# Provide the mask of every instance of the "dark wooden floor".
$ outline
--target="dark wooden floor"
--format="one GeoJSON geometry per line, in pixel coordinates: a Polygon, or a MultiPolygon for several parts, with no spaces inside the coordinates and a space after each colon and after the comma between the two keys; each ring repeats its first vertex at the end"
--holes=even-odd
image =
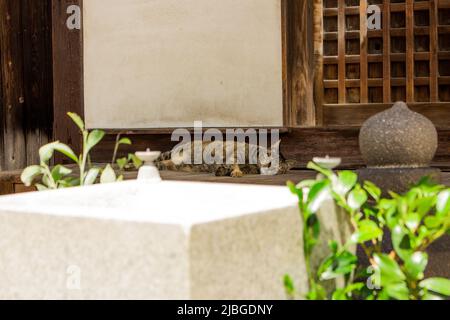
{"type": "MultiPolygon", "coordinates": [[[[192,173],[165,171],[160,172],[163,180],[174,181],[190,181],[205,182],[228,183],[247,184],[272,185],[285,186],[287,181],[298,182],[306,179],[310,179],[316,176],[315,172],[307,170],[293,170],[287,174],[274,176],[248,175],[241,178],[221,177],[217,177],[213,174],[201,173],[192,173]]],[[[21,171],[16,171],[0,172],[0,195],[29,191],[32,189],[26,187],[21,183],[20,178],[21,171]]],[[[450,172],[442,172],[442,183],[450,187],[450,172]]],[[[133,171],[131,172],[125,172],[124,176],[126,180],[136,179],[137,175],[137,172],[133,171]]]]}
{"type": "Polygon", "coordinates": [[[241,178],[221,177],[217,177],[213,174],[197,173],[191,173],[175,172],[165,171],[161,172],[162,180],[194,181],[205,182],[232,183],[248,184],[271,185],[286,185],[287,181],[299,182],[302,180],[314,178],[316,174],[314,172],[305,170],[296,170],[284,175],[272,176],[250,175],[241,178]]]}
{"type": "MultiPolygon", "coordinates": [[[[171,172],[167,171],[161,172],[161,177],[165,180],[198,181],[205,182],[234,183],[269,185],[286,185],[286,181],[299,182],[306,179],[310,179],[315,177],[317,173],[307,170],[294,170],[287,174],[274,176],[249,175],[242,178],[221,177],[217,177],[211,174],[193,173],[171,172]]],[[[442,183],[450,187],[450,172],[442,172],[442,183]]],[[[129,177],[131,178],[136,174],[130,174],[129,177]]]]}

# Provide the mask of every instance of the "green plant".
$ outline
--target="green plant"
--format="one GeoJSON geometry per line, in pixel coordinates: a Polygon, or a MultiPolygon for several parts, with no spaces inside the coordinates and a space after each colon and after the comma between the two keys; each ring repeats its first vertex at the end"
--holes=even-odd
{"type": "MultiPolygon", "coordinates": [[[[123,176],[117,176],[111,165],[108,164],[104,169],[91,165],[90,160],[90,151],[105,137],[105,132],[101,130],[94,130],[90,131],[85,128],[84,121],[76,113],[68,113],[68,115],[81,131],[82,137],[82,152],[78,157],[70,147],[58,141],[47,144],[39,149],[40,164],[27,167],[22,173],[21,180],[27,186],[31,186],[34,182],[36,187],[39,191],[45,190],[88,185],[94,184],[100,175],[100,183],[108,183],[122,180],[123,176]],[[79,169],[79,173],[78,177],[73,177],[71,169],[59,164],[50,169],[49,163],[55,151],[59,152],[67,157],[77,165],[79,169]]],[[[117,153],[118,146],[116,143],[115,153],[117,153]]],[[[131,144],[130,140],[124,141],[125,137],[122,142],[128,142],[131,144]]]]}
{"type": "Polygon", "coordinates": [[[130,153],[129,155],[128,153],[128,157],[124,157],[116,160],[117,165],[121,171],[122,170],[139,169],[143,164],[142,160],[137,157],[136,155],[130,153]]]}
{"type": "MultiPolygon", "coordinates": [[[[430,183],[426,178],[403,195],[390,192],[390,198],[383,198],[381,190],[371,182],[358,183],[358,176],[349,170],[335,173],[310,162],[308,167],[321,173],[322,179],[302,181],[297,185],[288,182],[289,189],[298,196],[300,212],[304,222],[303,234],[305,259],[310,289],[306,298],[313,300],[331,299],[336,300],[358,299],[379,300],[391,299],[404,300],[440,299],[450,296],[450,280],[443,278],[425,278],[425,272],[428,262],[427,248],[438,239],[449,233],[450,221],[450,190],[443,186],[430,183]],[[334,200],[336,204],[347,212],[353,228],[353,234],[343,246],[334,240],[329,245],[331,253],[321,264],[316,273],[311,264],[311,256],[320,236],[320,223],[317,213],[323,201],[334,200]],[[356,245],[361,246],[370,263],[369,267],[365,268],[350,248],[356,245]],[[329,295],[324,288],[323,282],[344,278],[344,284],[329,295]],[[390,233],[393,248],[392,252],[383,252],[382,243],[390,233]]],[[[284,280],[286,291],[292,297],[295,293],[293,280],[287,275],[284,280]]]]}
{"type": "Polygon", "coordinates": [[[117,159],[117,155],[120,145],[131,145],[132,143],[130,139],[128,138],[121,138],[121,134],[119,133],[116,138],[116,141],[112,158],[111,165],[116,164],[122,172],[124,170],[135,169],[139,169],[143,164],[142,160],[138,158],[135,154],[129,153],[127,157],[123,157],[119,159],[117,159]]]}

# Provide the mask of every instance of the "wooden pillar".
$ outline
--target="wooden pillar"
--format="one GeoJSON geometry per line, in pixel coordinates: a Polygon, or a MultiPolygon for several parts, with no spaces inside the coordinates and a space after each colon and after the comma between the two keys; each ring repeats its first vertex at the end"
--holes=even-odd
{"type": "Polygon", "coordinates": [[[51,137],[52,125],[52,91],[50,13],[50,0],[0,0],[0,122],[0,170],[23,169],[26,165],[39,163],[38,150],[40,146],[47,143],[51,137]]]}
{"type": "Polygon", "coordinates": [[[288,17],[289,21],[288,28],[288,40],[289,54],[288,61],[290,89],[290,104],[292,112],[291,114],[292,122],[289,124],[293,126],[310,127],[316,125],[315,90],[315,82],[316,60],[314,42],[315,29],[314,26],[314,11],[315,5],[313,1],[307,0],[299,0],[295,1],[289,1],[288,12],[288,17]]]}
{"type": "Polygon", "coordinates": [[[24,72],[23,77],[25,93],[25,117],[24,122],[26,145],[27,164],[35,164],[39,163],[39,158],[38,151],[41,146],[48,143],[52,136],[53,115],[52,90],[52,63],[51,40],[51,2],[48,0],[22,0],[23,55],[24,66],[24,72]]]}
{"type": "Polygon", "coordinates": [[[21,10],[22,6],[21,1],[13,0],[0,0],[0,58],[2,91],[1,116],[1,126],[0,128],[1,142],[0,166],[2,170],[9,170],[23,168],[26,164],[26,144],[24,130],[24,121],[25,93],[23,79],[23,61],[22,57],[23,47],[22,39],[23,39],[21,10]]]}
{"type": "Polygon", "coordinates": [[[84,113],[83,102],[83,61],[82,30],[67,28],[67,19],[71,16],[67,12],[68,7],[72,5],[78,5],[82,10],[82,0],[52,0],[53,38],[53,70],[54,92],[54,139],[68,144],[77,151],[80,152],[81,139],[79,131],[67,116],[67,112],[74,112],[83,117],[84,113]]]}

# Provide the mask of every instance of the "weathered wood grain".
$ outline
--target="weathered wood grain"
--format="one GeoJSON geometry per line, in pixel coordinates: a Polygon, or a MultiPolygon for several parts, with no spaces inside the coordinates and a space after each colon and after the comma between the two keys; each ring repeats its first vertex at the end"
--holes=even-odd
{"type": "Polygon", "coordinates": [[[49,142],[52,136],[53,113],[52,94],[52,64],[51,41],[51,2],[47,0],[41,1],[22,0],[23,49],[24,71],[23,77],[25,97],[25,106],[24,110],[25,116],[25,132],[27,163],[32,164],[39,163],[39,158],[38,151],[41,146],[49,142]]]}
{"type": "Polygon", "coordinates": [[[23,45],[22,41],[23,37],[22,21],[21,17],[22,13],[22,8],[21,1],[0,1],[0,53],[2,80],[3,99],[2,110],[2,122],[3,140],[4,148],[3,153],[2,170],[9,170],[23,167],[27,164],[26,157],[25,136],[23,127],[25,114],[24,110],[25,98],[25,92],[23,78],[24,67],[22,58],[23,50],[23,45]]]}
{"type": "Polygon", "coordinates": [[[2,0],[0,4],[0,115],[0,170],[7,170],[22,168],[26,165],[38,162],[38,148],[49,141],[52,133],[52,78],[51,65],[50,0],[35,1],[29,0],[2,0]]]}
{"type": "Polygon", "coordinates": [[[69,5],[77,5],[82,6],[82,0],[52,0],[52,18],[53,22],[52,27],[53,49],[54,115],[54,123],[53,127],[55,139],[70,144],[76,151],[80,151],[81,139],[79,131],[67,116],[67,112],[74,112],[82,116],[84,115],[83,98],[83,59],[82,30],[69,30],[65,24],[68,18],[67,9],[69,5]]]}
{"type": "Polygon", "coordinates": [[[290,19],[288,41],[291,49],[289,63],[289,84],[291,96],[290,103],[292,109],[290,121],[293,126],[314,126],[316,123],[316,111],[314,98],[315,60],[314,35],[314,3],[307,0],[300,0],[298,1],[290,1],[289,6],[289,15],[290,19]]]}

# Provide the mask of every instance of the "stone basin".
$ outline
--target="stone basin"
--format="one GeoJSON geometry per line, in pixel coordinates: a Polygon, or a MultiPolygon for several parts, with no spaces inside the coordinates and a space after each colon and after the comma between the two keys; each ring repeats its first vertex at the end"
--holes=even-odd
{"type": "MultiPolygon", "coordinates": [[[[35,299],[286,299],[282,281],[284,274],[290,274],[296,281],[300,293],[306,292],[307,286],[301,236],[302,224],[298,211],[297,200],[285,187],[179,182],[152,183],[136,181],[0,197],[0,298],[35,299]]],[[[331,218],[327,218],[328,223],[334,225],[323,233],[335,237],[339,231],[331,218]]]]}

